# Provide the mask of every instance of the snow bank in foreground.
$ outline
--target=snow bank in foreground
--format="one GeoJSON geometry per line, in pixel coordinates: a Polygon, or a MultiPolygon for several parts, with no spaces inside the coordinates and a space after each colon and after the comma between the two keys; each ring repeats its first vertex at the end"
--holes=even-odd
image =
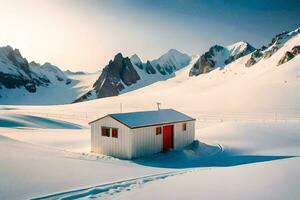
{"type": "MultiPolygon", "coordinates": [[[[99,198],[134,199],[158,198],[163,199],[195,199],[202,197],[208,199],[214,199],[215,195],[223,196],[227,199],[246,199],[252,197],[256,199],[264,199],[266,193],[272,197],[266,199],[282,199],[285,195],[291,199],[297,199],[300,195],[296,188],[299,184],[297,172],[300,166],[300,159],[294,156],[300,155],[300,123],[281,122],[273,123],[225,123],[197,130],[196,139],[202,142],[196,142],[184,151],[163,153],[141,159],[130,161],[121,160],[84,153],[73,153],[68,150],[70,143],[66,142],[68,139],[58,136],[64,134],[71,138],[79,138],[74,144],[81,143],[88,146],[89,134],[79,134],[70,129],[60,130],[56,133],[57,139],[52,142],[48,141],[48,146],[60,147],[63,151],[40,145],[46,141],[32,139],[34,133],[29,134],[30,130],[18,129],[13,135],[14,139],[26,140],[26,135],[30,135],[27,140],[39,145],[31,145],[0,136],[0,155],[1,161],[0,174],[2,178],[0,182],[0,199],[22,199],[40,197],[50,194],[65,193],[65,197],[78,194],[78,189],[84,188],[79,194],[83,199],[91,197],[99,198]],[[207,144],[222,144],[222,151],[215,145],[207,144]],[[183,191],[179,188],[189,188],[183,191]]],[[[50,135],[55,133],[45,129],[35,130],[37,135],[50,135]]],[[[11,129],[0,128],[1,133],[11,129]]],[[[86,131],[86,129],[79,129],[74,131],[86,131]]]]}
{"type": "Polygon", "coordinates": [[[34,128],[41,128],[50,129],[48,128],[57,129],[80,129],[83,128],[79,125],[72,123],[60,120],[52,119],[45,117],[41,117],[29,115],[13,114],[0,114],[0,127],[15,128],[29,127],[34,128]]]}

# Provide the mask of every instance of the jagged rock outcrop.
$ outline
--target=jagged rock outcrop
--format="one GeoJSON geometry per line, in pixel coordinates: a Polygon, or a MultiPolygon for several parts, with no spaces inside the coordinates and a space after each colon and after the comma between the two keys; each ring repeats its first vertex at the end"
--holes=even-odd
{"type": "Polygon", "coordinates": [[[274,53],[278,51],[278,47],[276,46],[271,47],[269,50],[268,50],[264,52],[262,56],[263,56],[264,59],[270,58],[274,53]]]}
{"type": "Polygon", "coordinates": [[[18,49],[14,49],[9,46],[5,46],[7,47],[2,47],[0,50],[1,55],[0,60],[1,60],[0,77],[0,85],[4,86],[4,87],[9,89],[18,88],[22,86],[29,92],[35,92],[36,90],[36,85],[38,85],[42,84],[39,80],[32,77],[32,74],[29,67],[28,61],[24,58],[21,55],[18,49]]]}
{"type": "Polygon", "coordinates": [[[245,66],[248,67],[249,67],[255,64],[256,63],[262,58],[263,54],[262,52],[261,54],[261,49],[257,49],[256,51],[252,53],[250,59],[246,62],[245,66]]]}
{"type": "Polygon", "coordinates": [[[227,47],[224,47],[219,45],[215,45],[209,49],[209,51],[200,56],[200,57],[196,62],[191,69],[189,73],[189,76],[196,76],[200,74],[207,73],[217,68],[221,69],[226,65],[244,56],[249,54],[255,50],[256,49],[249,44],[245,42],[239,42],[234,44],[227,47]]]}
{"type": "Polygon", "coordinates": [[[174,72],[188,65],[190,60],[189,56],[174,49],[171,49],[166,53],[161,56],[157,59],[143,63],[139,57],[135,54],[130,57],[130,59],[127,57],[124,58],[121,53],[117,54],[114,59],[110,61],[108,65],[103,69],[101,74],[97,81],[94,84],[92,89],[74,101],[75,102],[79,102],[93,99],[97,98],[101,98],[119,95],[121,91],[127,92],[132,90],[133,88],[136,89],[154,83],[158,81],[167,79],[175,76],[174,72]]]}
{"type": "Polygon", "coordinates": [[[219,52],[223,50],[224,48],[220,46],[216,45],[209,49],[209,51],[202,55],[201,56],[196,62],[190,71],[190,76],[195,75],[197,75],[196,76],[200,74],[207,73],[214,69],[215,65],[215,61],[211,59],[216,55],[216,52],[219,52]]]}
{"type": "Polygon", "coordinates": [[[151,61],[147,61],[145,69],[148,74],[156,74],[156,70],[155,70],[150,62],[151,61]]]}
{"type": "MultiPolygon", "coordinates": [[[[290,39],[299,34],[300,30],[300,29],[296,29],[296,30],[289,32],[284,32],[279,34],[272,38],[272,39],[268,46],[262,46],[260,50],[259,48],[259,53],[257,52],[252,53],[251,57],[250,58],[245,64],[246,67],[249,67],[255,64],[261,60],[262,59],[267,59],[271,57],[275,53],[290,39]],[[256,53],[256,55],[253,54],[256,53]]],[[[291,59],[292,56],[291,52],[287,52],[284,59],[283,57],[280,62],[284,62],[285,59],[291,59]]]]}
{"type": "MultiPolygon", "coordinates": [[[[160,66],[160,64],[157,64],[156,67],[157,70],[160,74],[165,75],[167,74],[166,69],[160,66]]],[[[173,72],[169,73],[170,74],[173,72]]]]}
{"type": "Polygon", "coordinates": [[[300,46],[297,46],[293,47],[291,51],[287,51],[284,56],[280,59],[277,65],[278,66],[287,62],[292,59],[300,53],[300,46]]]}
{"type": "Polygon", "coordinates": [[[296,55],[300,54],[300,46],[296,46],[292,48],[292,52],[295,56],[296,55]]]}
{"type": "Polygon", "coordinates": [[[142,63],[141,59],[135,54],[134,55],[130,57],[131,62],[140,69],[145,71],[147,74],[152,75],[156,74],[159,75],[159,74],[164,76],[171,75],[176,71],[188,65],[190,61],[190,57],[186,54],[182,53],[177,50],[173,49],[170,49],[169,51],[158,58],[151,61],[148,60],[146,63],[142,63]]]}
{"type": "Polygon", "coordinates": [[[245,48],[244,46],[243,49],[238,50],[237,53],[232,54],[234,55],[228,56],[230,57],[226,60],[225,61],[225,65],[229,64],[234,61],[238,59],[255,51],[256,49],[248,43],[245,42],[244,44],[245,48]]]}
{"type": "Polygon", "coordinates": [[[54,66],[49,63],[45,63],[44,65],[40,65],[34,62],[28,63],[27,59],[22,57],[20,51],[9,46],[0,48],[0,87],[10,89],[20,88],[24,87],[28,92],[32,93],[36,92],[37,88],[41,86],[46,87],[53,82],[58,81],[65,81],[66,84],[70,84],[71,80],[67,78],[61,70],[54,66]]]}
{"type": "Polygon", "coordinates": [[[139,69],[144,69],[144,66],[141,60],[138,56],[139,55],[135,54],[131,56],[130,59],[132,63],[136,65],[139,69]]]}
{"type": "Polygon", "coordinates": [[[92,91],[88,91],[88,92],[84,94],[78,98],[73,101],[73,103],[83,102],[84,101],[88,100],[88,98],[92,96],[92,91]]]}
{"type": "Polygon", "coordinates": [[[94,84],[93,86],[95,89],[97,97],[100,98],[119,95],[118,94],[125,88],[124,84],[129,87],[132,84],[136,83],[140,78],[140,77],[134,68],[129,58],[127,57],[124,58],[121,53],[118,53],[114,58],[114,60],[111,60],[107,66],[103,69],[102,73],[99,78],[94,84]]]}

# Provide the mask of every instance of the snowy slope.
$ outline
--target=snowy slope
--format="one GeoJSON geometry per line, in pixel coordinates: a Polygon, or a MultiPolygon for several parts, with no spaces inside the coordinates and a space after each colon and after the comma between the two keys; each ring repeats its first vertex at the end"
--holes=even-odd
{"type": "MultiPolygon", "coordinates": [[[[80,199],[188,199],[299,199],[299,173],[300,161],[299,157],[300,127],[299,121],[300,115],[300,56],[298,55],[277,67],[279,60],[296,45],[300,45],[300,37],[298,33],[290,38],[268,59],[262,59],[250,67],[244,66],[252,55],[250,54],[233,61],[222,70],[215,70],[198,76],[188,77],[189,71],[192,64],[176,72],[176,77],[163,81],[157,82],[142,88],[122,95],[73,104],[49,106],[0,106],[1,119],[20,122],[20,115],[38,116],[48,120],[57,120],[80,125],[83,129],[61,129],[57,130],[47,127],[20,129],[3,125],[0,129],[0,149],[0,159],[5,161],[1,168],[0,194],[2,199],[16,199],[40,197],[54,194],[47,199],[60,199],[65,198],[80,199]],[[179,152],[170,152],[139,160],[129,161],[116,160],[108,157],[88,154],[89,140],[88,122],[105,114],[119,112],[122,103],[123,112],[156,109],[156,102],[162,102],[162,108],[173,108],[196,118],[196,139],[207,145],[215,147],[219,145],[221,151],[212,155],[205,148],[200,151],[191,147],[179,152]]],[[[199,58],[193,57],[191,63],[199,58]]]]}
{"type": "Polygon", "coordinates": [[[41,104],[39,105],[48,104],[63,104],[71,102],[91,88],[92,83],[95,81],[97,74],[81,74],[77,76],[70,74],[66,74],[57,67],[49,63],[46,63],[42,65],[34,62],[28,63],[27,59],[22,57],[18,49],[14,49],[10,46],[0,47],[0,104],[41,104]],[[90,81],[87,81],[87,77],[89,77],[90,81]],[[80,80],[85,79],[85,82],[80,80]]]}
{"type": "MultiPolygon", "coordinates": [[[[214,70],[209,73],[194,77],[187,77],[190,65],[176,72],[176,76],[174,78],[152,84],[141,89],[129,92],[119,96],[90,101],[77,104],[53,107],[53,109],[82,110],[96,112],[100,115],[119,111],[120,103],[123,103],[123,111],[133,111],[156,108],[156,102],[161,102],[163,107],[168,108],[175,108],[186,112],[191,115],[196,117],[208,112],[218,113],[235,112],[258,112],[291,111],[295,112],[299,111],[300,94],[296,91],[300,83],[299,55],[278,67],[277,64],[284,54],[288,50],[299,44],[299,34],[284,44],[273,56],[268,59],[264,59],[251,67],[245,67],[245,64],[251,55],[244,56],[229,64],[222,70],[214,70]]],[[[197,60],[196,56],[191,62],[197,60]]],[[[33,109],[31,106],[27,109],[33,109]]],[[[40,107],[33,107],[37,109],[40,107]]]]}
{"type": "Polygon", "coordinates": [[[91,85],[96,79],[99,75],[97,72],[92,74],[78,75],[69,75],[68,78],[72,82],[69,84],[62,83],[57,80],[50,84],[46,87],[38,87],[35,93],[28,93],[28,91],[21,87],[21,88],[12,89],[2,88],[0,91],[1,93],[0,104],[5,105],[9,104],[12,105],[49,105],[66,104],[71,102],[78,97],[86,92],[91,89],[91,85]]]}
{"type": "MultiPolygon", "coordinates": [[[[245,64],[246,67],[250,67],[263,59],[267,59],[274,55],[278,50],[284,46],[286,42],[287,42],[291,39],[298,36],[300,32],[300,28],[297,29],[289,32],[289,31],[281,33],[272,38],[271,42],[266,46],[263,46],[259,49],[252,53],[250,58],[245,64]]],[[[291,51],[291,49],[286,49],[286,51],[291,51]]],[[[295,44],[294,48],[296,46],[295,44]]]]}
{"type": "Polygon", "coordinates": [[[200,74],[207,73],[213,70],[218,68],[221,69],[226,65],[244,56],[249,54],[255,50],[256,49],[246,42],[241,41],[231,45],[225,47],[218,45],[213,46],[206,52],[202,55],[200,57],[196,63],[192,67],[189,75],[192,76],[197,76],[200,74]]]}
{"type": "Polygon", "coordinates": [[[52,83],[63,82],[64,80],[65,84],[68,80],[67,76],[65,75],[63,71],[62,71],[57,67],[53,65],[50,63],[45,63],[42,65],[39,64],[34,62],[30,62],[29,65],[31,71],[39,76],[49,80],[51,84],[52,83]]]}

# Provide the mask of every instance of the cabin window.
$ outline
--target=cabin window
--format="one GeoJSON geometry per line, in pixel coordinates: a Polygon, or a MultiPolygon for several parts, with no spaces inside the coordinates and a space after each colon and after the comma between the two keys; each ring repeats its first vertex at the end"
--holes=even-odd
{"type": "Polygon", "coordinates": [[[110,137],[110,128],[106,127],[101,127],[101,135],[103,136],[110,137]]]}
{"type": "Polygon", "coordinates": [[[156,135],[161,135],[162,132],[162,128],[160,127],[156,127],[156,135]]]}
{"type": "Polygon", "coordinates": [[[187,125],[188,124],[184,123],[182,125],[182,130],[185,131],[187,130],[187,125]]]}
{"type": "Polygon", "coordinates": [[[118,138],[118,129],[116,128],[112,128],[112,137],[117,138],[118,138]]]}

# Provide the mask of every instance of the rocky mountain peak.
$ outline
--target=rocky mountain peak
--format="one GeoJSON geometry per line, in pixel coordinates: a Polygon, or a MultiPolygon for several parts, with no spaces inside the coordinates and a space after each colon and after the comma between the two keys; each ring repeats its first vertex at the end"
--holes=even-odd
{"type": "MultiPolygon", "coordinates": [[[[284,44],[292,38],[296,36],[300,33],[300,28],[297,29],[293,31],[286,31],[276,35],[272,38],[270,43],[266,46],[263,46],[251,55],[250,59],[246,62],[245,66],[248,67],[249,67],[255,64],[261,60],[262,59],[267,59],[269,58],[281,48],[285,45],[284,44]]],[[[280,63],[287,62],[284,60],[288,60],[292,58],[292,56],[291,52],[287,52],[285,56],[286,58],[287,59],[282,59],[280,63]]]]}
{"type": "Polygon", "coordinates": [[[230,52],[231,55],[235,55],[241,52],[245,51],[252,52],[256,50],[256,49],[247,42],[243,41],[240,41],[231,45],[227,46],[227,48],[230,52]]]}
{"type": "Polygon", "coordinates": [[[29,65],[28,61],[24,58],[22,56],[19,50],[18,49],[14,49],[10,46],[7,46],[2,48],[7,52],[6,57],[12,64],[13,65],[17,67],[23,71],[29,76],[31,76],[30,69],[29,70],[29,65]]]}
{"type": "Polygon", "coordinates": [[[168,52],[159,57],[159,58],[152,61],[151,60],[151,65],[156,68],[157,67],[164,68],[168,68],[169,72],[172,67],[174,69],[171,71],[174,71],[183,67],[184,67],[189,64],[190,60],[190,57],[186,54],[182,53],[175,49],[170,49],[168,52]]]}
{"type": "MultiPolygon", "coordinates": [[[[122,53],[117,53],[119,54],[116,54],[113,60],[110,60],[108,65],[103,69],[101,74],[97,81],[95,82],[93,86],[95,90],[97,97],[100,98],[119,95],[118,94],[126,87],[124,86],[129,86],[135,83],[139,80],[140,80],[140,77],[133,66],[130,59],[127,57],[123,57],[122,53]]],[[[91,90],[88,93],[79,98],[80,101],[84,100],[91,94],[91,90]]]]}
{"type": "Polygon", "coordinates": [[[135,54],[130,57],[131,62],[141,69],[143,69],[143,64],[141,60],[137,54],[135,54]]]}
{"type": "Polygon", "coordinates": [[[290,50],[292,51],[289,51],[285,52],[284,56],[280,59],[277,65],[278,66],[283,64],[287,62],[292,59],[299,54],[300,54],[300,46],[295,46],[290,50]]]}
{"type": "Polygon", "coordinates": [[[255,49],[255,48],[250,45],[249,43],[242,41],[235,43],[226,47],[221,46],[219,45],[215,45],[209,48],[209,50],[200,56],[200,57],[193,66],[190,71],[190,76],[196,76],[200,74],[209,72],[217,68],[221,68],[221,69],[228,64],[256,50],[255,49]]]}

